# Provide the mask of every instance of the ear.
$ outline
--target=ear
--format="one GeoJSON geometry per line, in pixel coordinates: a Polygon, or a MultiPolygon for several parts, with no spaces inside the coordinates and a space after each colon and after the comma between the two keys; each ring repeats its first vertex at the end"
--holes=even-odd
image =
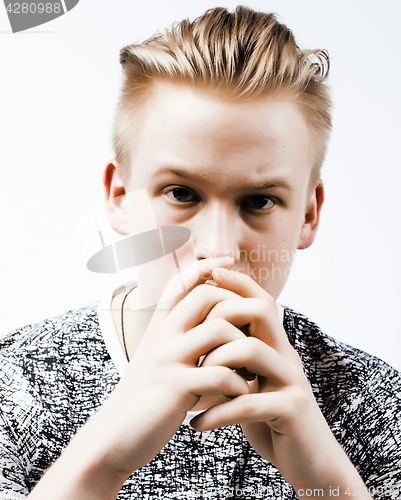
{"type": "Polygon", "coordinates": [[[104,172],[103,181],[105,191],[106,203],[106,209],[111,226],[117,233],[125,235],[129,234],[129,227],[128,214],[125,205],[125,196],[126,192],[121,172],[121,165],[115,160],[107,165],[104,172]]]}
{"type": "Polygon", "coordinates": [[[299,243],[297,249],[303,249],[307,248],[314,242],[320,219],[321,208],[323,204],[325,195],[324,194],[324,189],[322,181],[319,179],[312,193],[306,210],[304,222],[302,226],[299,243]]]}

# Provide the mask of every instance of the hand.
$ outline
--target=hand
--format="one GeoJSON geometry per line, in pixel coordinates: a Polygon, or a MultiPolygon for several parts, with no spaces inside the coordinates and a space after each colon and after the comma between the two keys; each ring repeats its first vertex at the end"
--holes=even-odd
{"type": "Polygon", "coordinates": [[[169,282],[166,288],[170,299],[157,308],[122,378],[104,405],[80,430],[58,460],[38,484],[30,498],[45,500],[63,500],[72,498],[103,499],[114,499],[126,478],[136,469],[148,463],[171,438],[180,426],[188,411],[193,407],[202,395],[208,396],[218,394],[234,397],[248,393],[248,384],[241,376],[224,366],[199,367],[199,358],[223,344],[244,338],[244,334],[230,323],[220,318],[212,319],[205,325],[204,320],[213,307],[221,301],[240,297],[235,292],[204,283],[209,279],[212,269],[217,266],[232,267],[234,259],[205,259],[197,263],[169,282]],[[182,291],[181,278],[189,287],[184,294],[174,294],[175,289],[182,291]]]}
{"type": "Polygon", "coordinates": [[[304,375],[301,361],[296,351],[290,344],[280,320],[275,300],[251,278],[241,273],[219,269],[213,269],[213,278],[219,286],[238,295],[217,303],[206,317],[205,325],[220,318],[239,328],[248,325],[249,335],[222,345],[208,354],[202,363],[202,367],[225,366],[237,370],[245,369],[257,375],[256,379],[249,383],[250,391],[227,402],[216,405],[191,421],[196,430],[203,431],[219,427],[240,423],[249,442],[260,455],[275,465],[287,481],[298,491],[320,489],[329,494],[329,487],[339,487],[343,495],[348,486],[363,485],[362,480],[332,434],[317,404],[310,387],[304,375]]]}
{"type": "Polygon", "coordinates": [[[121,380],[107,402],[93,420],[100,417],[104,422],[106,413],[110,413],[106,420],[116,419],[108,444],[103,435],[102,446],[106,447],[110,466],[118,471],[124,471],[127,476],[134,470],[148,463],[172,437],[184,419],[188,410],[192,409],[201,396],[223,395],[232,397],[249,392],[249,387],[242,377],[225,366],[205,367],[199,368],[199,358],[223,344],[245,337],[243,333],[230,323],[219,318],[203,325],[204,320],[211,309],[220,301],[240,297],[231,291],[201,283],[210,277],[211,265],[217,265],[203,260],[198,280],[183,299],[171,299],[169,305],[170,311],[166,311],[166,303],[161,307],[157,307],[151,322],[145,332],[121,380]]]}

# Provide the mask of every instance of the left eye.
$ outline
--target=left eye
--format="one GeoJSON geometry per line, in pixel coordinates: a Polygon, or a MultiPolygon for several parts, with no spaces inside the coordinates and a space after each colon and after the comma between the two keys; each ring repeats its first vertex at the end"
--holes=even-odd
{"type": "Polygon", "coordinates": [[[184,202],[194,201],[196,199],[195,198],[192,192],[185,188],[177,187],[176,187],[167,192],[166,194],[175,201],[184,202]]]}
{"type": "Polygon", "coordinates": [[[244,203],[246,204],[248,208],[250,208],[260,210],[266,210],[272,208],[275,204],[269,197],[261,195],[253,195],[246,199],[244,203]]]}

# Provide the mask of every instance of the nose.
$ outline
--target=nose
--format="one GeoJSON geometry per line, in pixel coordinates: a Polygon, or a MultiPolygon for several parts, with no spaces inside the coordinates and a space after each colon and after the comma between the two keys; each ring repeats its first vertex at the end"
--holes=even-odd
{"type": "Polygon", "coordinates": [[[195,243],[196,256],[199,260],[207,258],[214,258],[224,256],[232,256],[237,261],[239,261],[240,252],[239,245],[240,236],[239,232],[238,223],[235,216],[235,209],[225,206],[221,203],[216,203],[201,212],[198,216],[194,227],[191,228],[195,243]]]}

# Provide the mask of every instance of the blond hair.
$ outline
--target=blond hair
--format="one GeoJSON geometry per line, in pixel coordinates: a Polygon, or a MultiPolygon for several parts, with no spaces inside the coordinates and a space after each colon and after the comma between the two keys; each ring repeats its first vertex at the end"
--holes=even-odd
{"type": "Polygon", "coordinates": [[[154,84],[162,80],[189,86],[195,89],[216,93],[223,99],[253,99],[269,95],[290,95],[299,106],[309,126],[315,146],[314,168],[311,177],[311,185],[315,184],[319,177],[327,146],[331,124],[330,110],[331,104],[325,82],[329,68],[329,58],[326,51],[316,50],[300,50],[291,31],[283,24],[279,23],[274,15],[256,11],[239,5],[233,13],[223,8],[210,9],[192,22],[184,19],[162,34],[158,34],[140,44],[129,45],[121,50],[120,59],[125,75],[120,99],[117,106],[114,125],[113,142],[116,158],[119,162],[125,175],[129,175],[130,148],[132,141],[132,128],[150,97],[154,84]]]}

